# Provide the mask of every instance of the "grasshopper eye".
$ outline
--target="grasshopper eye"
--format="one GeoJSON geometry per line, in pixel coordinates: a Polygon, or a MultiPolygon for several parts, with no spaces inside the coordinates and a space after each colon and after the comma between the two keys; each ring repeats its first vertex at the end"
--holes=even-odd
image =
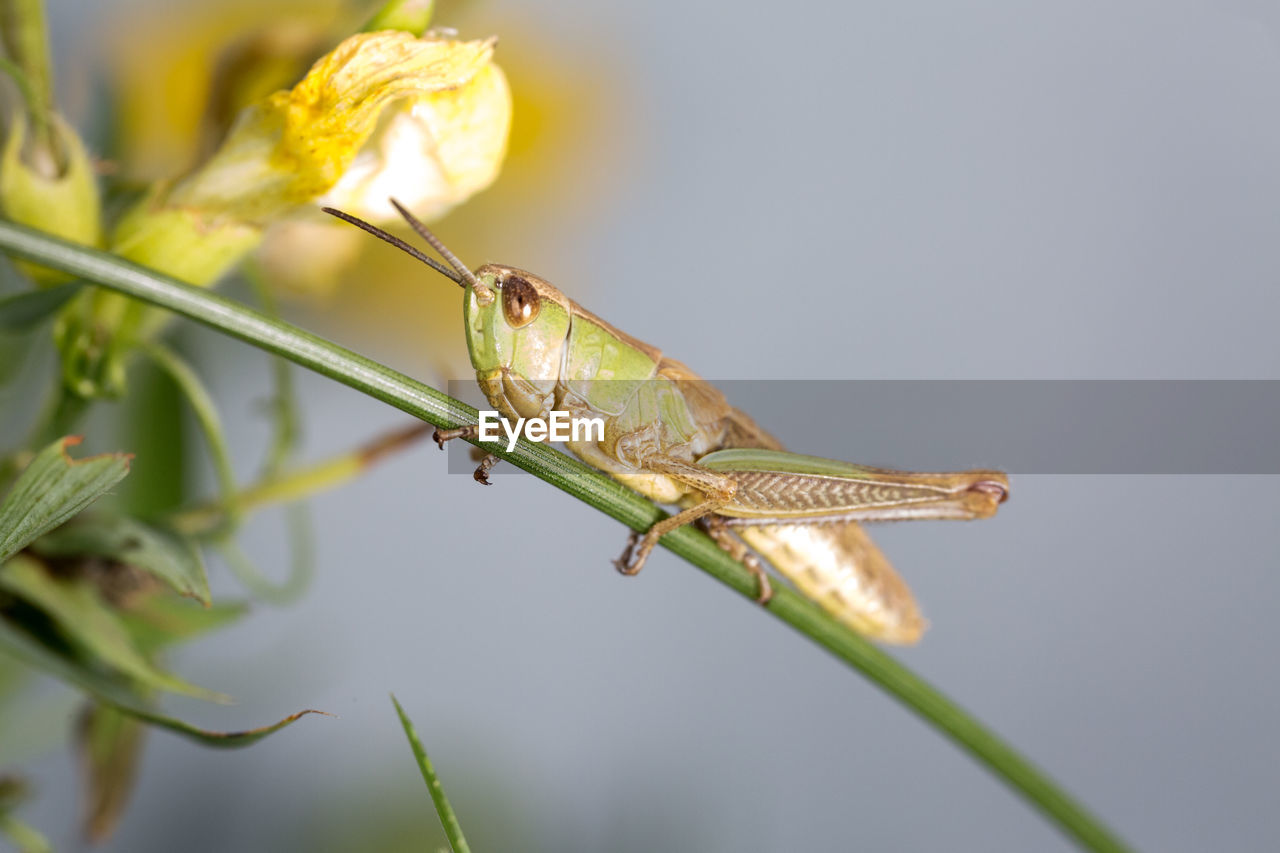
{"type": "Polygon", "coordinates": [[[520,328],[532,322],[538,315],[540,308],[540,298],[534,286],[525,279],[518,276],[511,276],[504,281],[502,289],[503,309],[507,322],[514,328],[520,328]]]}

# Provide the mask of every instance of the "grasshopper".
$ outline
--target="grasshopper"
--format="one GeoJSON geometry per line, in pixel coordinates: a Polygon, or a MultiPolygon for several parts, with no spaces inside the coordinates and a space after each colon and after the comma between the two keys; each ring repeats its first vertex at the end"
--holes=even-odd
{"type": "MultiPolygon", "coordinates": [[[[758,578],[758,602],[766,605],[773,591],[760,556],[791,581],[801,592],[845,625],[882,643],[916,643],[927,626],[910,591],[863,529],[859,522],[916,519],[977,519],[991,516],[1008,495],[1008,477],[992,469],[947,473],[917,473],[869,467],[786,452],[778,441],[683,364],[619,330],[574,302],[546,280],[514,267],[487,263],[472,272],[405,208],[391,200],[410,226],[448,262],[448,267],[395,236],[339,210],[324,210],[400,248],[463,287],[466,340],[477,380],[490,405],[505,418],[547,418],[552,410],[605,420],[604,439],[566,443],[579,458],[657,502],[681,508],[643,534],[633,532],[615,565],[622,574],[635,575],[663,535],[685,524],[696,523],[758,578]]],[[[436,431],[437,443],[478,436],[478,426],[436,431]]],[[[487,454],[474,475],[483,484],[497,457],[487,454]]]]}

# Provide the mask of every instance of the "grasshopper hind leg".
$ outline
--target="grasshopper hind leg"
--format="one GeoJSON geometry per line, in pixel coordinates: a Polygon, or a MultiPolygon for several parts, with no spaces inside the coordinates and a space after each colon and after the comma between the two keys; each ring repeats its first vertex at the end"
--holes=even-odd
{"type": "Polygon", "coordinates": [[[755,601],[762,606],[767,606],[773,596],[773,590],[769,576],[760,559],[742,540],[735,535],[722,516],[708,514],[696,523],[725,551],[736,561],[753,574],[759,583],[755,601]]]}

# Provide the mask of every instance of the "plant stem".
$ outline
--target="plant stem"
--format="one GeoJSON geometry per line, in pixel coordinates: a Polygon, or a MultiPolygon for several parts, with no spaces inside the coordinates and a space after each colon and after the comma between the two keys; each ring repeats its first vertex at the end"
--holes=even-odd
{"type": "Polygon", "coordinates": [[[34,145],[52,156],[56,174],[60,152],[53,150],[48,116],[53,104],[53,83],[48,37],[43,0],[0,0],[0,27],[5,49],[25,79],[22,85],[25,91],[34,145]]]}
{"type": "Polygon", "coordinates": [[[228,524],[228,517],[244,516],[264,506],[299,501],[348,483],[386,456],[407,447],[424,436],[429,425],[421,423],[387,433],[360,447],[296,469],[274,470],[231,496],[183,510],[171,516],[169,522],[184,535],[205,536],[228,524]]]}
{"type": "Polygon", "coordinates": [[[220,494],[225,505],[228,523],[233,526],[238,517],[237,508],[234,500],[237,493],[237,485],[230,451],[215,403],[194,370],[174,352],[164,345],[154,342],[148,342],[140,345],[141,350],[150,357],[154,364],[173,380],[192,410],[209,450],[219,487],[220,494]]]}
{"type": "MultiPolygon", "coordinates": [[[[476,410],[411,378],[289,324],[265,316],[214,293],[192,287],[110,255],[65,242],[8,222],[0,222],[0,247],[26,259],[67,271],[119,292],[168,309],[334,379],[443,429],[476,423],[476,410]]],[[[795,591],[778,586],[766,610],[849,664],[970,753],[1084,847],[1096,851],[1125,851],[1126,844],[1046,775],[966,711],[878,647],[840,624],[795,591]]],[[[500,445],[483,445],[485,449],[565,491],[637,531],[644,531],[666,515],[650,501],[601,473],[543,444],[521,440],[510,454],[500,445]]],[[[663,537],[661,544],[750,600],[756,595],[756,578],[694,526],[684,526],[663,537]]]]}
{"type": "Polygon", "coordinates": [[[68,389],[59,376],[55,385],[52,396],[45,402],[43,410],[31,430],[31,434],[27,441],[26,447],[42,447],[75,431],[84,415],[88,412],[92,402],[68,389]]]}

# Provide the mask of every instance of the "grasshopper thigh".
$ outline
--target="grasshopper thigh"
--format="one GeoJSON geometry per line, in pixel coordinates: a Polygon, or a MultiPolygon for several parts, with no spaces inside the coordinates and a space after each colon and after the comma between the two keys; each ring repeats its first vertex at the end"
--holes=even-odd
{"type": "Polygon", "coordinates": [[[645,469],[665,475],[693,492],[702,494],[701,500],[673,515],[656,523],[641,537],[632,535],[625,550],[615,565],[621,573],[631,575],[638,573],[657,543],[665,534],[714,512],[732,498],[738,487],[733,478],[680,459],[655,454],[645,457],[642,464],[645,469]]]}

